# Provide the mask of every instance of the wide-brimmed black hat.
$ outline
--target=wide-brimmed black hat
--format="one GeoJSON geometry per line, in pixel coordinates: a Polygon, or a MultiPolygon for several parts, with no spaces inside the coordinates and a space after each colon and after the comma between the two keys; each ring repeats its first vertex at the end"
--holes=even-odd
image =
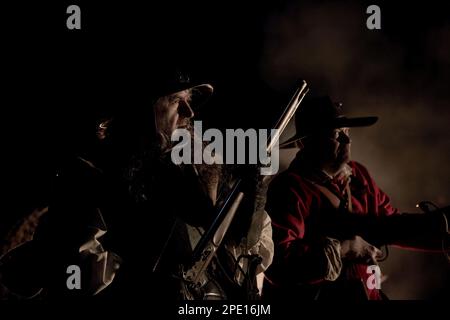
{"type": "Polygon", "coordinates": [[[209,99],[213,92],[213,86],[200,80],[193,80],[187,72],[176,68],[167,68],[152,75],[152,83],[149,89],[154,98],[158,98],[188,89],[192,89],[192,106],[195,108],[201,106],[209,99]]]}
{"type": "Polygon", "coordinates": [[[312,135],[331,129],[347,127],[361,127],[373,125],[379,118],[374,116],[364,117],[357,117],[349,118],[344,115],[342,108],[342,103],[333,102],[329,96],[320,96],[318,97],[311,97],[304,100],[295,116],[295,125],[296,131],[295,135],[284,142],[280,144],[280,148],[284,148],[295,147],[294,143],[299,140],[308,136],[312,135]]]}

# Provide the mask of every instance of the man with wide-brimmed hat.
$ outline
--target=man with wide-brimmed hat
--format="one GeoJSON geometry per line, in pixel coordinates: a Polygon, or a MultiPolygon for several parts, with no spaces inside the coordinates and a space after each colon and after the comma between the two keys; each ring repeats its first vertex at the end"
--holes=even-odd
{"type": "MultiPolygon", "coordinates": [[[[85,144],[58,159],[54,185],[46,213],[42,216],[33,240],[22,244],[1,258],[0,271],[3,285],[11,292],[10,297],[22,297],[45,296],[53,298],[103,294],[121,297],[131,294],[138,294],[139,284],[149,283],[157,277],[152,275],[152,267],[158,259],[176,219],[180,216],[194,225],[204,221],[206,213],[212,206],[200,183],[171,162],[167,152],[171,148],[170,136],[175,129],[185,127],[193,117],[195,112],[212,94],[213,88],[211,84],[192,81],[187,74],[174,68],[158,68],[146,82],[146,87],[124,82],[119,77],[127,74],[119,74],[113,79],[103,79],[109,85],[107,91],[96,92],[107,105],[102,107],[94,127],[87,129],[85,144]],[[72,265],[79,266],[81,271],[81,288],[67,288],[67,268],[72,265]],[[104,289],[112,286],[111,293],[104,289]]],[[[170,280],[151,283],[153,287],[169,292],[171,288],[170,280]]]]}
{"type": "MultiPolygon", "coordinates": [[[[85,151],[67,157],[59,167],[54,182],[55,187],[49,206],[32,240],[5,255],[0,262],[0,272],[3,284],[16,297],[46,296],[52,298],[95,295],[109,299],[170,299],[183,298],[181,291],[182,274],[178,268],[191,258],[192,249],[214,217],[214,203],[221,201],[218,196],[226,188],[227,182],[221,175],[221,168],[205,165],[176,165],[171,161],[170,152],[172,146],[171,136],[175,129],[188,128],[196,113],[213,92],[212,84],[193,81],[188,74],[177,69],[160,67],[149,73],[148,86],[127,84],[118,87],[123,92],[110,92],[116,99],[96,123],[95,131],[91,130],[93,141],[85,151]],[[81,267],[81,288],[67,288],[68,277],[75,276],[67,273],[68,267],[73,265],[81,267]],[[116,105],[127,101],[117,96],[130,97],[130,105],[116,105]]],[[[237,287],[242,286],[247,266],[245,257],[251,254],[261,254],[262,260],[256,271],[260,274],[270,264],[273,254],[270,219],[265,211],[260,219],[253,219],[250,211],[249,224],[238,222],[253,230],[250,237],[245,231],[236,236],[232,233],[221,249],[222,263],[215,262],[210,266],[217,271],[209,273],[211,280],[202,297],[218,299],[233,298],[237,287]]]]}
{"type": "Polygon", "coordinates": [[[280,146],[285,147],[300,147],[299,151],[287,170],[274,179],[269,188],[266,208],[272,220],[275,253],[274,262],[267,272],[265,292],[268,298],[340,299],[353,300],[379,299],[383,297],[380,287],[381,275],[372,273],[383,252],[377,247],[388,244],[398,244],[412,247],[439,248],[441,237],[445,235],[443,215],[398,214],[398,210],[391,205],[389,197],[378,187],[365,167],[350,159],[350,141],[349,128],[371,126],[377,121],[377,117],[350,118],[344,115],[341,104],[333,102],[327,95],[306,99],[295,116],[296,134],[280,146]]]}

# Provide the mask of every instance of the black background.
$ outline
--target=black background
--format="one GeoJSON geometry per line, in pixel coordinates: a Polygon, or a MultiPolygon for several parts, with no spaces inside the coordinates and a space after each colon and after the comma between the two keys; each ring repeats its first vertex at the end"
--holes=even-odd
{"type": "MultiPolygon", "coordinates": [[[[9,2],[1,5],[1,40],[2,62],[1,107],[0,111],[2,210],[0,218],[0,238],[13,223],[36,207],[46,204],[51,187],[51,177],[59,154],[66,150],[76,149],[83,141],[83,137],[95,117],[102,111],[126,106],[133,84],[145,85],[146,78],[144,65],[157,63],[161,59],[182,61],[195,71],[196,76],[206,79],[215,85],[217,95],[203,115],[214,127],[269,127],[288,100],[294,79],[305,76],[312,81],[313,91],[339,93],[340,98],[351,98],[350,92],[355,88],[351,80],[329,84],[333,76],[319,73],[309,67],[307,61],[295,70],[281,81],[277,81],[277,71],[266,72],[266,62],[284,58],[278,55],[270,56],[267,47],[277,48],[277,40],[273,37],[275,21],[292,20],[296,13],[312,9],[325,10],[329,7],[343,14],[336,24],[336,29],[347,23],[346,10],[359,13],[360,25],[369,40],[375,32],[392,45],[378,47],[368,40],[373,49],[372,55],[359,57],[357,62],[370,65],[375,55],[389,55],[392,47],[401,48],[403,53],[400,64],[393,66],[397,71],[396,84],[386,78],[374,78],[364,84],[367,91],[396,92],[400,95],[415,95],[422,90],[433,99],[432,114],[444,124],[449,122],[448,114],[450,98],[449,61],[430,57],[430,50],[440,50],[448,57],[450,38],[440,38],[437,46],[430,48],[429,42],[434,30],[450,25],[450,14],[441,0],[414,4],[407,1],[376,1],[382,11],[382,29],[377,31],[365,31],[366,7],[373,2],[357,1],[324,2],[300,1],[232,1],[150,1],[146,2],[128,1],[57,1],[9,2]],[[66,7],[75,3],[81,7],[81,30],[67,30],[66,25],[66,7]],[[405,84],[400,94],[397,90],[399,83],[405,84]]],[[[418,142],[445,162],[450,158],[448,149],[436,149],[432,142],[443,138],[447,147],[449,139],[448,128],[430,132],[426,131],[418,142]]],[[[446,171],[435,168],[435,173],[447,188],[450,180],[446,171]]],[[[429,297],[443,297],[448,291],[445,286],[441,291],[430,293],[429,297]]],[[[299,32],[299,40],[310,31],[307,22],[299,32]]],[[[425,118],[423,127],[433,127],[436,118],[425,118]]],[[[409,120],[421,114],[405,113],[399,118],[409,120]]],[[[448,192],[444,192],[443,202],[449,202],[448,192]]],[[[146,107],[145,96],[138,100],[146,107]]],[[[409,140],[408,145],[418,144],[417,140],[409,140]]],[[[325,37],[319,41],[330,42],[330,38],[325,37]]],[[[343,50],[353,51],[351,46],[343,50]]],[[[426,162],[417,166],[428,166],[426,162]]]]}

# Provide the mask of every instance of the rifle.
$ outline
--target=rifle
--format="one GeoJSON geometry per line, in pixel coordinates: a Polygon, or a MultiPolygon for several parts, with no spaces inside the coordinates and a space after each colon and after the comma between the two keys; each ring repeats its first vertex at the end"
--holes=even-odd
{"type": "MultiPolygon", "coordinates": [[[[183,278],[189,289],[193,290],[197,292],[207,283],[208,279],[206,272],[212,260],[220,246],[241,203],[244,197],[244,193],[242,189],[243,179],[237,179],[234,183],[229,194],[225,198],[223,204],[217,208],[217,212],[211,225],[203,235],[194,249],[191,261],[183,271],[182,269],[183,278]]],[[[276,130],[274,136],[270,135],[267,142],[267,150],[269,153],[277,143],[280,136],[295,113],[301,102],[308,91],[307,83],[303,79],[297,88],[293,96],[274,127],[276,130]]],[[[254,272],[257,268],[253,263],[251,268],[254,272]]],[[[187,298],[193,298],[189,294],[187,298]]]]}

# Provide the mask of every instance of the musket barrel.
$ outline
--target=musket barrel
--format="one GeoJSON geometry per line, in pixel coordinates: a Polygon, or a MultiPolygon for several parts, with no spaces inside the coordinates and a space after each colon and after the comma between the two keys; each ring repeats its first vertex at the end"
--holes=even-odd
{"type": "Polygon", "coordinates": [[[274,145],[278,140],[290,121],[294,115],[304,97],[309,90],[306,81],[302,80],[301,82],[301,86],[299,86],[291,99],[287,107],[276,124],[274,128],[277,130],[275,136],[270,136],[269,141],[267,144],[267,152],[271,151],[274,145]]]}

